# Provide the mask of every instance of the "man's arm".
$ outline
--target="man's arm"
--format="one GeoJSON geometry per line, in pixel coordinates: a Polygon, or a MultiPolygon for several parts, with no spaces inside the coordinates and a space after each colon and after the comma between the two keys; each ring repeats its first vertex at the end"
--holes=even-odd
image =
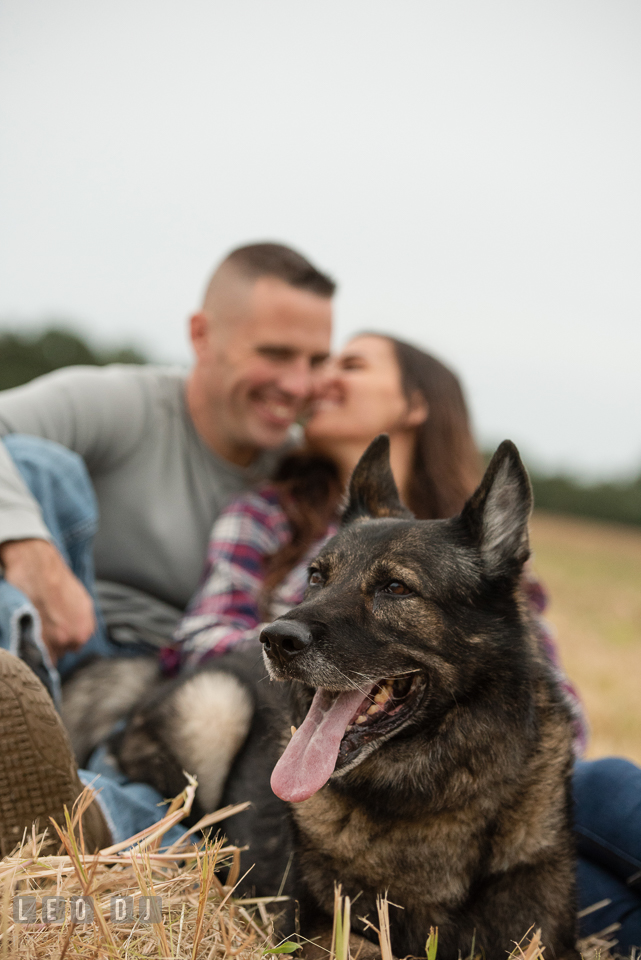
{"type": "Polygon", "coordinates": [[[43,520],[39,505],[25,485],[4,444],[0,441],[0,561],[4,578],[29,598],[40,615],[43,640],[54,662],[65,652],[82,646],[91,636],[95,628],[95,619],[92,599],[82,584],[71,571],[50,539],[50,534],[43,520]]]}
{"type": "Polygon", "coordinates": [[[83,456],[91,472],[114,463],[136,444],[144,426],[152,396],[148,385],[154,381],[140,367],[115,365],[108,367],[69,367],[38,378],[22,386],[0,392],[0,437],[12,433],[22,433],[55,441],[83,456]]]}
{"type": "Polygon", "coordinates": [[[26,539],[18,541],[10,541],[0,544],[0,562],[4,569],[5,578],[29,598],[40,615],[43,640],[54,662],[66,652],[78,649],[89,640],[96,627],[93,600],[81,582],[75,577],[54,545],[44,539],[26,539]]]}
{"type": "MultiPolygon", "coordinates": [[[[135,444],[144,426],[146,396],[133,371],[124,368],[70,368],[38,379],[24,386],[0,393],[0,436],[12,433],[23,433],[56,441],[82,455],[94,473],[107,468],[135,444]]],[[[66,650],[76,649],[88,640],[95,628],[93,603],[85,588],[69,569],[53,544],[37,502],[26,486],[6,448],[0,442],[0,558],[5,578],[24,593],[36,607],[41,618],[43,639],[55,661],[66,650]]]]}

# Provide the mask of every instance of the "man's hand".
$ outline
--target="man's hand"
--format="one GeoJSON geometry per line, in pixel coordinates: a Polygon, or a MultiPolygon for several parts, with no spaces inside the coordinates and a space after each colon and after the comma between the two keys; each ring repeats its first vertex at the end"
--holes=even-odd
{"type": "Polygon", "coordinates": [[[41,618],[43,640],[54,662],[66,652],[78,649],[84,645],[94,632],[96,625],[93,601],[87,590],[70,570],[55,546],[47,541],[39,539],[28,539],[17,541],[9,541],[0,545],[0,562],[4,568],[4,578],[26,595],[35,607],[41,618]]]}

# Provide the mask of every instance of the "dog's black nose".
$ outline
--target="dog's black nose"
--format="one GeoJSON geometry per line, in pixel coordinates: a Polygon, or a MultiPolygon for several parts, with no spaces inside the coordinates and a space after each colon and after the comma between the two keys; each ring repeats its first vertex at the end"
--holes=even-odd
{"type": "Polygon", "coordinates": [[[310,630],[299,622],[285,620],[281,621],[277,620],[263,629],[260,635],[260,640],[266,652],[284,663],[305,650],[312,642],[312,636],[310,630]]]}

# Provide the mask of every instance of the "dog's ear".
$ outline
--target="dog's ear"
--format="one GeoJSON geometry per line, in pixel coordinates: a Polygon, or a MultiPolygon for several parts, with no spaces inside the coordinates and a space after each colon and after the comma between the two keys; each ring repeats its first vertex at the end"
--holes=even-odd
{"type": "Polygon", "coordinates": [[[465,505],[461,517],[479,548],[483,559],[485,572],[492,576],[508,575],[517,572],[529,557],[528,522],[532,507],[533,500],[530,482],[515,445],[506,439],[499,447],[493,456],[479,487],[465,505]]]}
{"type": "Polygon", "coordinates": [[[346,525],[358,519],[392,517],[411,518],[412,514],[401,502],[390,465],[389,453],[390,447],[388,434],[380,434],[368,447],[355,468],[350,481],[348,492],[348,503],[342,519],[342,524],[346,525]]]}

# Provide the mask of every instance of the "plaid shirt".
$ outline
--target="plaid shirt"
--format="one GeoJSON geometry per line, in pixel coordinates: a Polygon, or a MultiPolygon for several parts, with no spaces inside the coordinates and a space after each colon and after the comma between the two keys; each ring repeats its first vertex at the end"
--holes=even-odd
{"type": "MultiPolygon", "coordinates": [[[[233,501],[220,516],[214,526],[208,548],[207,562],[201,583],[174,635],[175,647],[162,651],[165,672],[172,673],[185,666],[191,666],[218,655],[241,643],[255,643],[264,624],[283,614],[301,601],[307,584],[307,569],[310,561],[338,529],[334,523],[323,538],[312,544],[306,556],[271,593],[267,621],[261,617],[261,604],[265,574],[265,559],[291,539],[291,529],[274,486],[267,483],[233,501]]],[[[534,617],[536,632],[572,714],[575,728],[575,752],[578,757],[585,751],[588,732],[585,714],[577,691],[563,670],[551,627],[543,617],[548,600],[540,582],[527,569],[521,584],[534,617]]]]}
{"type": "Polygon", "coordinates": [[[213,656],[218,656],[240,643],[256,641],[262,627],[300,602],[307,584],[307,566],[323,545],[337,530],[336,524],[331,526],[324,537],[312,544],[306,556],[273,591],[269,599],[268,620],[263,620],[261,605],[265,575],[265,559],[291,539],[291,529],[274,486],[266,483],[234,500],[219,517],[212,530],[203,578],[174,635],[176,648],[163,651],[163,664],[166,672],[172,673],[184,666],[191,666],[213,656]]]}

